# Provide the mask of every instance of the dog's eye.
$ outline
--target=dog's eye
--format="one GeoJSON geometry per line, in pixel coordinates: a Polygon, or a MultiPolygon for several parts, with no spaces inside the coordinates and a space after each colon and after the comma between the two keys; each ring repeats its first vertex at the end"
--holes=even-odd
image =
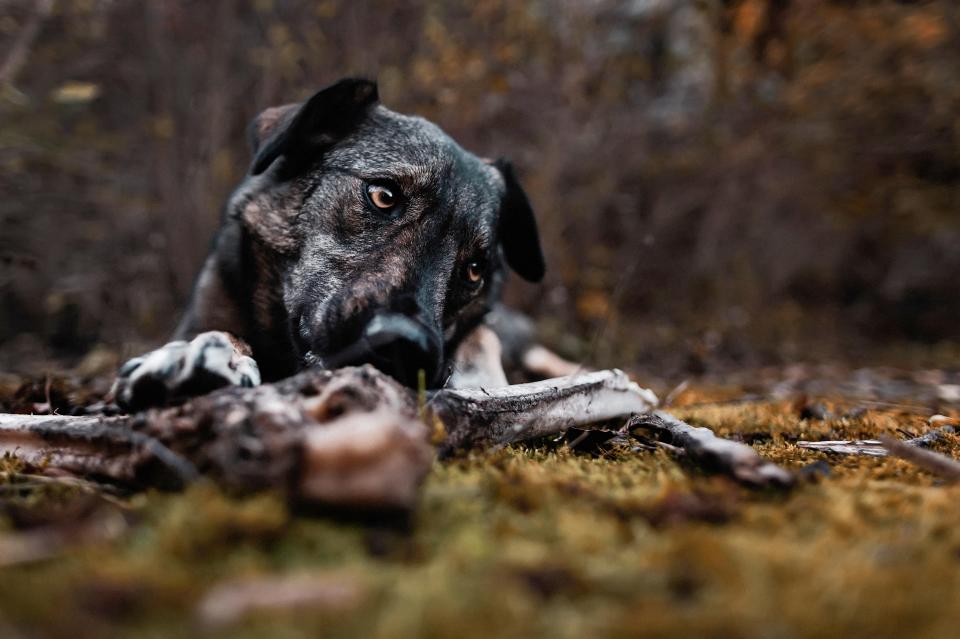
{"type": "Polygon", "coordinates": [[[368,199],[372,205],[378,209],[386,211],[392,209],[399,203],[400,197],[399,188],[394,185],[386,183],[372,183],[367,185],[366,190],[368,199]]]}
{"type": "Polygon", "coordinates": [[[483,283],[484,273],[483,265],[479,262],[473,261],[466,264],[464,271],[464,276],[467,282],[474,287],[478,287],[483,283]]]}

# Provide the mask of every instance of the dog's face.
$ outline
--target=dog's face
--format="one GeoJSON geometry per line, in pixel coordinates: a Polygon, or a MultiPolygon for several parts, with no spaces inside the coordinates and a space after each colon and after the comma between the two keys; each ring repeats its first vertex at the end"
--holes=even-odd
{"type": "Polygon", "coordinates": [[[304,364],[330,367],[370,362],[409,384],[416,384],[421,369],[429,386],[443,384],[456,344],[481,321],[500,290],[506,263],[526,279],[539,282],[545,268],[532,211],[508,164],[487,162],[461,148],[436,126],[424,119],[397,114],[377,104],[375,84],[359,80],[345,80],[317,94],[306,103],[267,110],[253,123],[252,134],[256,155],[250,175],[231,200],[230,210],[259,241],[261,260],[273,267],[283,290],[271,292],[284,311],[292,342],[304,364]]]}

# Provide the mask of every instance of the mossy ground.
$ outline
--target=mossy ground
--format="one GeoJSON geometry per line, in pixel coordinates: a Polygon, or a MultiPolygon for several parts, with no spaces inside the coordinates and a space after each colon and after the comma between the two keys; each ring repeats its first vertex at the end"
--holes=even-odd
{"type": "MultiPolygon", "coordinates": [[[[816,421],[800,420],[790,402],[675,407],[677,416],[753,442],[761,453],[795,470],[824,459],[831,469],[786,493],[755,492],[686,467],[667,454],[614,449],[597,454],[578,453],[556,442],[510,448],[434,465],[415,516],[402,526],[291,513],[276,494],[234,499],[205,484],[179,495],[149,494],[77,510],[76,501],[92,499],[76,491],[47,489],[5,498],[7,521],[0,548],[46,529],[80,530],[77,520],[91,520],[51,557],[0,568],[0,627],[30,636],[124,636],[337,637],[639,636],[660,637],[954,637],[960,622],[960,486],[941,485],[936,478],[898,459],[830,457],[795,447],[794,440],[875,436],[903,429],[918,434],[928,429],[924,416],[912,411],[872,410],[858,417],[816,421]],[[197,615],[200,602],[214,585],[245,576],[319,573],[352,586],[360,595],[344,602],[257,613],[227,625],[209,626],[197,615]],[[76,514],[106,511],[110,516],[76,514]]],[[[960,457],[960,438],[950,435],[936,445],[939,451],[960,457]]]]}

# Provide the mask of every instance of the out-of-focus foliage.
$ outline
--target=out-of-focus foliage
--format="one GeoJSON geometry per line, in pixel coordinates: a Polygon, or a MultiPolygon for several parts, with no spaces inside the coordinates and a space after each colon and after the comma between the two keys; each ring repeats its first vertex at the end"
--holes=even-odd
{"type": "MultiPolygon", "coordinates": [[[[745,0],[535,0],[351,1],[263,0],[159,1],[59,0],[41,23],[19,70],[0,89],[0,363],[19,367],[26,357],[80,353],[96,343],[135,347],[164,338],[174,323],[217,224],[221,203],[247,166],[244,126],[263,107],[303,98],[324,84],[351,73],[377,77],[388,106],[432,118],[472,151],[514,159],[538,211],[551,270],[540,295],[518,288],[509,298],[544,319],[542,326],[569,354],[621,365],[656,362],[697,372],[721,362],[756,363],[822,355],[851,357],[888,340],[940,341],[958,338],[960,258],[960,11],[953,2],[745,0]]],[[[40,2],[0,2],[0,66],[22,45],[40,2]]]]}

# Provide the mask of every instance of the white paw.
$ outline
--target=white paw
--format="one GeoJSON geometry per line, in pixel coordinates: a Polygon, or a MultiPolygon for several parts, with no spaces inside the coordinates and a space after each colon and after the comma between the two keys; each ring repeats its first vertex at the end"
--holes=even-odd
{"type": "Polygon", "coordinates": [[[499,338],[490,328],[480,325],[462,341],[453,358],[453,371],[445,386],[449,388],[465,389],[472,388],[495,388],[507,386],[508,382],[501,362],[502,348],[499,338]]]}
{"type": "Polygon", "coordinates": [[[246,387],[258,386],[261,380],[258,366],[252,358],[237,351],[226,334],[216,331],[199,334],[191,342],[175,341],[145,355],[131,359],[121,367],[113,388],[114,396],[118,405],[125,410],[134,411],[204,394],[222,386],[232,385],[246,387]]]}

